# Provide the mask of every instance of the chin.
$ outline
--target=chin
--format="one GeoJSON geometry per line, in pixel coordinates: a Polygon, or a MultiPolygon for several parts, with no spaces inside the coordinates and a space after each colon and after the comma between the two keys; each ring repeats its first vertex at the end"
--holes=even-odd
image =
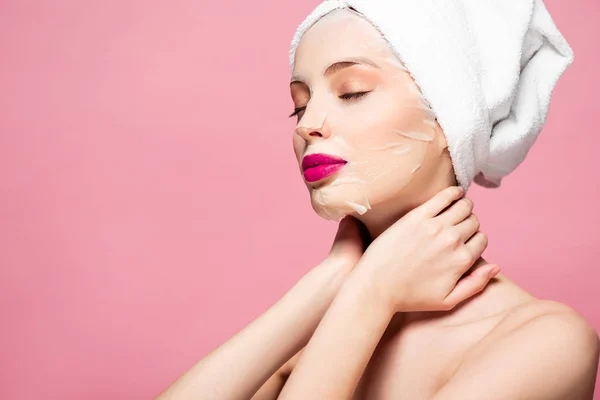
{"type": "Polygon", "coordinates": [[[352,184],[354,185],[333,185],[310,189],[312,207],[319,216],[325,219],[338,221],[347,215],[363,215],[371,209],[371,202],[366,189],[360,185],[352,184]]]}

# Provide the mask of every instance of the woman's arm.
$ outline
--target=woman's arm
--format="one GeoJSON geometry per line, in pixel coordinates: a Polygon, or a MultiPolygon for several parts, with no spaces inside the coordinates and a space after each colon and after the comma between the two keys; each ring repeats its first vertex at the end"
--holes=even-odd
{"type": "Polygon", "coordinates": [[[377,301],[373,291],[361,284],[357,278],[351,276],[341,289],[312,337],[278,398],[279,400],[300,399],[327,399],[334,400],[351,398],[366,367],[394,313],[377,301]]]}
{"type": "MultiPolygon", "coordinates": [[[[449,381],[433,395],[432,400],[473,400],[485,398],[492,400],[518,399],[577,400],[592,400],[600,352],[600,340],[597,333],[591,325],[575,312],[566,310],[542,313],[499,337],[492,337],[480,344],[476,352],[470,357],[465,359],[449,381]]],[[[280,395],[278,400],[323,398],[328,400],[351,399],[358,383],[393,313],[382,305],[375,292],[353,277],[349,277],[332,304],[303,353],[280,395]]]]}
{"type": "Polygon", "coordinates": [[[458,279],[468,270],[480,256],[487,245],[480,235],[474,235],[479,225],[471,218],[472,202],[464,199],[445,209],[461,194],[450,187],[398,221],[376,239],[372,243],[343,285],[309,342],[278,399],[351,399],[367,364],[395,312],[447,310],[483,289],[495,272],[491,265],[483,265],[457,283],[458,279]]]}
{"type": "MultiPolygon", "coordinates": [[[[345,282],[310,340],[278,399],[350,399],[373,353],[394,313],[416,311],[447,311],[481,291],[498,271],[494,265],[478,263],[475,270],[459,280],[481,255],[488,243],[477,232],[478,226],[469,215],[470,207],[464,207],[469,202],[459,201],[437,217],[430,218],[444,208],[451,199],[443,192],[415,213],[396,223],[373,242],[345,282]]],[[[597,333],[584,319],[572,311],[546,312],[522,319],[520,326],[513,326],[499,336],[489,335],[479,343],[477,350],[463,360],[449,381],[432,396],[434,400],[507,399],[587,400],[592,398],[600,350],[600,344],[597,333]]]]}
{"type": "Polygon", "coordinates": [[[297,282],[278,302],[222,345],[210,353],[197,363],[155,399],[160,400],[207,399],[232,400],[239,399],[248,400],[272,377],[262,392],[276,391],[286,373],[281,367],[307,343],[342,284],[362,254],[363,245],[357,220],[344,219],[340,225],[330,253],[322,263],[312,269],[297,282]]]}
{"type": "Polygon", "coordinates": [[[227,341],[202,359],[158,396],[156,400],[211,399],[242,399],[246,400],[252,397],[261,387],[279,368],[305,345],[333,299],[345,276],[345,270],[331,265],[320,265],[311,270],[274,305],[227,341]]]}
{"type": "Polygon", "coordinates": [[[250,400],[276,400],[290,375],[304,349],[302,349],[282,366],[277,372],[270,377],[267,381],[250,400]]]}

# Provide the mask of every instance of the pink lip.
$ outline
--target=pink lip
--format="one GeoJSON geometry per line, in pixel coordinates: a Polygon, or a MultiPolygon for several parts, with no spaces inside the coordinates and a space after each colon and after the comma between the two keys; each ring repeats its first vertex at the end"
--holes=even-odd
{"type": "Polygon", "coordinates": [[[326,177],[331,175],[343,167],[347,162],[346,160],[325,154],[311,154],[304,157],[302,161],[302,168],[305,179],[308,182],[313,182],[318,181],[326,177]]]}

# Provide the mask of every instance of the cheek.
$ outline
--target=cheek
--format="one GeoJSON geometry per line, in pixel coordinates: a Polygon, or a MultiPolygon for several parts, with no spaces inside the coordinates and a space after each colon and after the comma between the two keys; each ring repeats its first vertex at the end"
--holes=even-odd
{"type": "Polygon", "coordinates": [[[398,192],[412,180],[414,174],[422,165],[425,159],[427,147],[435,137],[435,132],[431,125],[427,123],[428,115],[426,108],[417,102],[401,102],[397,101],[388,103],[379,112],[363,115],[363,120],[356,123],[352,130],[352,134],[348,136],[348,142],[353,147],[352,156],[352,175],[367,183],[369,195],[374,203],[382,200],[389,194],[398,192]],[[372,117],[377,114],[377,118],[372,117]]]}
{"type": "Polygon", "coordinates": [[[354,108],[350,114],[352,138],[348,138],[355,142],[357,147],[366,148],[372,146],[408,139],[415,139],[415,132],[420,133],[416,138],[429,140],[433,138],[430,127],[426,121],[428,109],[420,97],[416,96],[405,88],[401,90],[392,85],[391,87],[385,87],[361,104],[354,108]]]}
{"type": "MultiPolygon", "coordinates": [[[[363,116],[363,119],[355,124],[347,138],[354,151],[354,156],[362,160],[373,159],[411,159],[415,151],[433,141],[435,134],[434,129],[425,122],[426,114],[416,106],[414,108],[399,104],[396,109],[378,113],[376,117],[372,114],[363,116]]],[[[417,151],[417,159],[421,152],[417,151]]]]}

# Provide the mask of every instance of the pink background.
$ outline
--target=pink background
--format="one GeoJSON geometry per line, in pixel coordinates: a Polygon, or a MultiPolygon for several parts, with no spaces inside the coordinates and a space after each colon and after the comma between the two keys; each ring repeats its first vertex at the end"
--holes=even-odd
{"type": "MultiPolygon", "coordinates": [[[[12,0],[0,4],[0,308],[1,316],[0,399],[146,399],[154,397],[181,373],[271,306],[307,271],[326,254],[337,225],[314,215],[292,153],[288,63],[289,42],[296,27],[318,1],[114,1],[104,2],[12,0]],[[251,165],[260,162],[277,166],[269,180],[258,180],[251,165]]],[[[576,60],[557,86],[546,127],[524,164],[495,191],[473,187],[470,193],[490,242],[485,258],[500,264],[506,274],[535,295],[568,303],[600,330],[599,158],[600,132],[598,124],[600,4],[597,0],[546,0],[549,10],[576,53],[576,60]]]]}

